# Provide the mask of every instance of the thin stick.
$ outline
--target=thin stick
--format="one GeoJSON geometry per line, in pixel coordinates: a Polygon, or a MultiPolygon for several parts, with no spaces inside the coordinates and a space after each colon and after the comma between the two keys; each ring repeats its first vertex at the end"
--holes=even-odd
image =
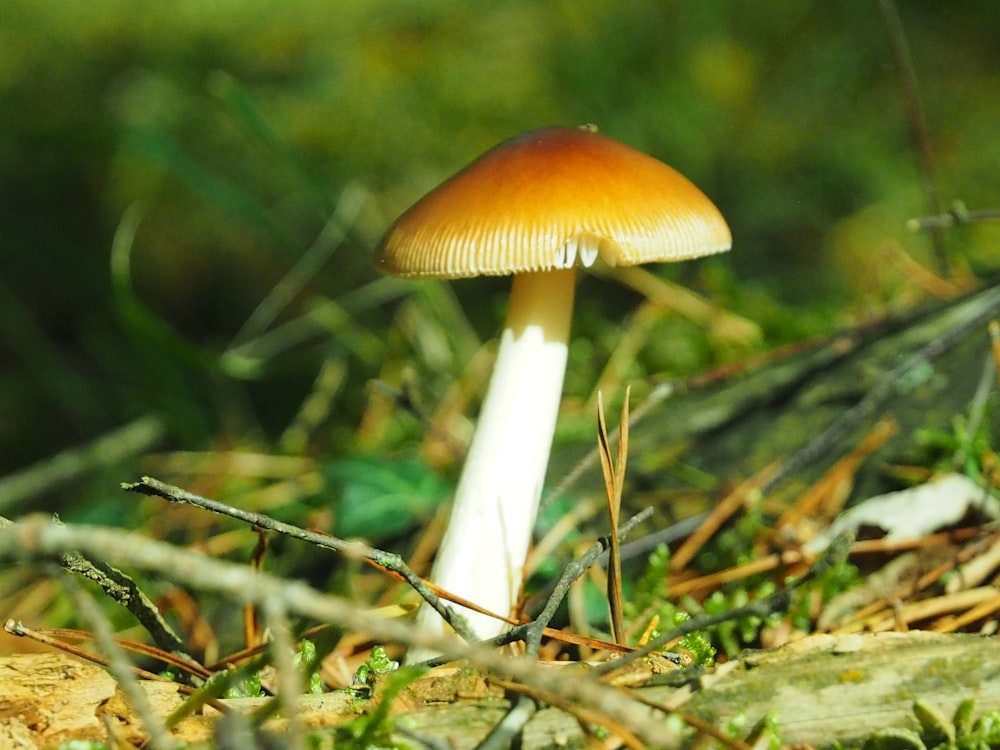
{"type": "MultiPolygon", "coordinates": [[[[626,746],[635,750],[642,750],[646,747],[636,736],[630,728],[611,715],[600,713],[585,709],[557,694],[550,691],[540,690],[532,686],[522,685],[502,680],[495,680],[496,684],[513,693],[519,694],[523,698],[529,698],[532,702],[540,701],[558,708],[571,714],[583,724],[600,725],[614,733],[622,742],[626,746]]],[[[493,750],[486,746],[484,741],[476,750],[493,750]]],[[[658,710],[665,710],[658,706],[658,710]]]]}
{"type": "MultiPolygon", "coordinates": [[[[58,628],[32,629],[15,620],[10,619],[5,623],[4,628],[7,633],[19,637],[23,637],[79,657],[103,665],[107,664],[92,652],[83,649],[64,639],[80,642],[94,641],[93,633],[76,629],[58,628]]],[[[212,676],[213,671],[199,664],[153,646],[123,638],[115,637],[115,641],[118,646],[129,652],[149,659],[153,659],[173,668],[178,672],[188,675],[193,683],[200,683],[212,676]]],[[[136,672],[147,679],[163,679],[152,673],[142,670],[136,672]]]]}
{"type": "Polygon", "coordinates": [[[637,701],[649,707],[669,713],[679,717],[697,732],[712,738],[725,746],[738,750],[753,750],[757,745],[752,746],[729,735],[723,730],[717,728],[711,724],[693,715],[672,708],[661,702],[652,699],[635,690],[625,688],[624,692],[637,701]]]}
{"type": "MultiPolygon", "coordinates": [[[[76,552],[71,552],[61,556],[60,563],[67,570],[97,583],[106,594],[134,615],[141,625],[143,625],[158,646],[186,663],[185,669],[193,675],[197,673],[197,662],[186,653],[184,643],[162,616],[156,606],[127,574],[99,560],[91,560],[76,552]]],[[[6,518],[0,516],[0,528],[12,526],[13,522],[6,518]]]]}
{"type": "Polygon", "coordinates": [[[241,509],[195,494],[145,475],[139,482],[121,484],[122,488],[128,491],[162,498],[173,502],[191,504],[219,514],[235,518],[251,525],[274,531],[347,556],[367,560],[400,576],[467,642],[473,642],[477,640],[462,615],[447,606],[427,584],[409,568],[399,555],[383,551],[358,542],[348,541],[311,531],[278,521],[266,515],[241,509]]]}
{"type": "Polygon", "coordinates": [[[140,686],[134,674],[133,669],[124,652],[114,641],[112,626],[96,603],[82,588],[75,579],[56,568],[64,589],[72,601],[79,616],[88,623],[94,634],[96,643],[108,660],[107,668],[111,672],[130,705],[136,712],[143,724],[148,735],[148,746],[156,750],[172,750],[177,746],[164,725],[157,717],[147,695],[140,686]]]}
{"type": "Polygon", "coordinates": [[[797,589],[814,580],[827,570],[846,559],[854,538],[852,533],[844,533],[836,538],[806,574],[785,588],[778,590],[766,597],[752,601],[745,605],[714,615],[700,614],[684,622],[673,630],[615,660],[606,662],[594,668],[591,674],[602,675],[613,672],[662,648],[667,644],[685,635],[725,622],[750,616],[764,619],[777,612],[786,611],[790,604],[792,593],[797,589]]]}
{"type": "MultiPolygon", "coordinates": [[[[921,168],[922,181],[929,214],[938,215],[943,213],[935,182],[934,165],[929,133],[919,93],[918,83],[905,31],[894,0],[880,0],[880,6],[888,33],[893,56],[902,85],[906,109],[921,168]]],[[[933,251],[939,275],[947,279],[950,275],[947,253],[946,235],[940,226],[930,226],[933,251]]]]}
{"type": "Polygon", "coordinates": [[[753,575],[807,562],[810,558],[800,551],[792,549],[758,558],[748,563],[713,573],[670,583],[670,596],[676,598],[697,592],[718,590],[726,584],[745,579],[753,575]]]}
{"type": "Polygon", "coordinates": [[[111,431],[86,444],[67,449],[27,467],[0,478],[0,512],[9,513],[17,505],[31,498],[50,491],[54,487],[100,467],[114,465],[127,458],[145,453],[160,441],[167,431],[160,417],[144,416],[111,431]]]}
{"type": "Polygon", "coordinates": [[[744,481],[731,492],[708,514],[695,532],[690,536],[685,541],[672,556],[670,562],[670,569],[675,572],[686,567],[702,547],[754,493],[759,493],[760,487],[767,482],[776,471],[776,465],[770,465],[748,480],[744,481]]]}
{"type": "Polygon", "coordinates": [[[514,658],[477,646],[469,646],[421,632],[407,623],[372,616],[355,603],[327,595],[299,581],[290,581],[211,558],[188,549],[181,549],[131,533],[95,527],[56,526],[44,519],[30,518],[0,530],[0,561],[45,562],[68,550],[79,549],[83,554],[99,552],[108,560],[163,574],[178,583],[221,594],[240,602],[249,600],[259,602],[275,596],[290,614],[297,614],[324,622],[335,622],[344,629],[369,632],[375,640],[404,643],[443,653],[452,659],[465,658],[473,665],[507,679],[554,691],[578,704],[616,717],[646,743],[655,746],[676,746],[676,734],[614,688],[602,684],[590,675],[562,674],[557,670],[540,668],[531,658],[514,658]]]}
{"type": "Polygon", "coordinates": [[[991,348],[994,360],[996,371],[998,388],[1000,385],[1000,321],[994,320],[989,321],[988,330],[991,341],[991,348]]]}
{"type": "MultiPolygon", "coordinates": [[[[542,636],[561,637],[570,642],[583,642],[556,631],[551,631],[548,626],[568,592],[571,585],[586,572],[609,547],[610,541],[606,537],[597,540],[582,556],[566,565],[561,575],[541,612],[531,622],[520,625],[488,642],[497,646],[521,640],[525,641],[525,651],[528,656],[537,656],[542,636]]],[[[648,519],[652,514],[652,508],[646,508],[623,524],[618,532],[622,538],[629,533],[640,523],[648,519]]],[[[601,644],[602,648],[610,646],[612,650],[623,650],[615,644],[601,644]]],[[[432,665],[445,662],[439,658],[426,663],[432,665]]]]}
{"type": "Polygon", "coordinates": [[[524,693],[534,692],[521,685],[522,690],[512,706],[490,731],[484,739],[477,745],[476,750],[505,750],[515,746],[515,741],[522,733],[524,728],[528,721],[538,710],[540,703],[532,695],[524,693]]]}
{"type": "MultiPolygon", "coordinates": [[[[516,631],[523,631],[526,655],[537,658],[543,634],[549,633],[548,625],[573,582],[583,575],[610,546],[611,542],[609,537],[597,541],[583,556],[567,565],[541,613],[532,621],[508,634],[512,640],[518,639],[516,631]]],[[[522,692],[513,706],[479,746],[476,750],[499,750],[510,746],[515,738],[521,733],[527,721],[537,710],[539,700],[562,707],[574,705],[572,701],[553,698],[551,693],[542,694],[536,686],[519,690],[512,688],[512,692],[522,692]]],[[[590,723],[600,723],[613,731],[631,747],[635,747],[633,734],[618,722],[606,715],[599,717],[591,717],[590,723]]],[[[632,518],[622,528],[619,534],[623,537],[644,518],[652,514],[652,509],[648,508],[632,518]]],[[[574,710],[566,709],[579,718],[588,713],[577,705],[574,710]]],[[[603,406],[599,410],[599,422],[603,422],[603,406]]],[[[622,441],[627,446],[627,426],[622,441]]],[[[605,428],[599,431],[606,438],[607,434],[605,428]]],[[[619,535],[616,527],[614,537],[619,535]]],[[[504,683],[508,688],[512,683],[504,683]]]]}
{"type": "Polygon", "coordinates": [[[279,690],[277,698],[288,722],[284,734],[284,746],[290,750],[301,750],[305,745],[305,732],[298,706],[297,698],[302,692],[301,677],[293,661],[294,643],[291,635],[286,611],[281,601],[270,597],[262,604],[267,623],[273,639],[271,646],[272,662],[277,670],[279,690]]]}
{"type": "Polygon", "coordinates": [[[988,616],[1000,609],[1000,595],[996,595],[977,605],[972,607],[962,614],[944,624],[934,628],[934,632],[954,632],[988,616]]]}
{"type": "Polygon", "coordinates": [[[854,405],[845,411],[826,428],[789,457],[761,488],[762,494],[768,495],[803,468],[826,456],[839,439],[881,411],[885,405],[896,393],[899,382],[916,369],[936,360],[955,346],[972,331],[985,325],[995,316],[1000,306],[1000,288],[990,288],[979,293],[963,304],[948,310],[941,318],[955,322],[949,327],[942,326],[926,345],[903,360],[901,364],[886,373],[872,389],[854,405]]]}
{"type": "Polygon", "coordinates": [[[906,228],[913,232],[950,228],[970,223],[993,221],[1000,221],[1000,209],[967,210],[961,201],[956,201],[948,211],[937,215],[909,219],[906,223],[906,228]]]}
{"type": "Polygon", "coordinates": [[[341,245],[367,199],[367,191],[359,184],[349,184],[342,193],[335,211],[330,217],[320,234],[284,277],[257,306],[234,337],[228,348],[227,353],[246,345],[248,341],[264,332],[302,289],[320,270],[330,257],[341,245]]]}
{"type": "Polygon", "coordinates": [[[784,510],[772,526],[778,534],[783,535],[790,531],[796,533],[795,527],[807,518],[832,520],[841,509],[854,483],[854,478],[861,463],[877,451],[897,432],[898,426],[891,418],[880,419],[867,435],[846,455],[841,458],[820,477],[813,485],[803,492],[795,503],[784,510]]]}

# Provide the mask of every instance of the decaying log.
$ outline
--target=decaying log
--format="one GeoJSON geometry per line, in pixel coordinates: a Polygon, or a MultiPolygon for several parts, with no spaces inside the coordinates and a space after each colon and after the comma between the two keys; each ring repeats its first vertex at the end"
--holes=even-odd
{"type": "MultiPolygon", "coordinates": [[[[647,686],[636,689],[645,699],[671,704],[720,728],[741,714],[749,727],[771,711],[776,715],[782,741],[824,748],[837,741],[849,748],[881,728],[917,728],[911,707],[917,698],[949,715],[962,700],[973,699],[979,711],[1000,709],[1000,642],[975,636],[913,632],[839,636],[816,636],[773,651],[752,654],[701,679],[700,687],[647,686]]],[[[140,742],[145,732],[108,675],[99,667],[59,654],[32,654],[0,658],[0,747],[44,748],[69,739],[105,739],[107,722],[130,741],[140,742]]],[[[466,669],[431,673],[394,700],[391,713],[418,734],[444,740],[457,750],[474,747],[501,717],[510,703],[486,679],[466,669]]],[[[549,707],[535,714],[526,728],[521,746],[526,750],[585,748],[588,741],[573,716],[549,707]]],[[[344,691],[299,699],[301,718],[309,728],[332,727],[354,718],[373,704],[344,691]]],[[[190,742],[208,740],[219,714],[208,708],[203,714],[186,719],[173,730],[174,737],[190,742]]],[[[142,682],[159,716],[167,716],[184,698],[172,683],[142,682]]],[[[231,709],[246,713],[260,706],[266,699],[222,700],[231,709]]],[[[280,732],[283,720],[275,719],[269,728],[280,732]]]]}
{"type": "MultiPolygon", "coordinates": [[[[855,495],[862,498],[895,489],[879,474],[880,463],[900,461],[913,446],[913,433],[920,429],[949,429],[953,415],[965,412],[981,381],[985,361],[991,351],[986,321],[1000,316],[1000,285],[995,282],[967,296],[927,305],[899,317],[873,322],[817,342],[789,347],[755,362],[732,365],[681,384],[675,394],[643,410],[650,384],[634,383],[633,415],[646,413],[630,431],[630,463],[624,502],[627,513],[666,497],[653,528],[663,528],[672,520],[701,513],[714,498],[711,492],[691,497],[689,475],[711,476],[723,483],[749,477],[776,462],[783,462],[832,427],[831,440],[782,481],[782,488],[791,495],[809,486],[840,457],[851,450],[881,417],[889,417],[899,426],[897,432],[857,474],[855,495]],[[860,419],[849,425],[843,417],[860,405],[860,419]]],[[[565,477],[591,449],[592,441],[560,446],[553,455],[550,477],[565,477]]],[[[600,491],[600,469],[596,462],[580,478],[581,489],[600,491]]]]}
{"type": "Polygon", "coordinates": [[[888,633],[839,636],[817,635],[780,649],[744,657],[736,668],[709,679],[705,689],[695,694],[681,709],[721,727],[739,713],[752,725],[769,712],[775,712],[783,741],[828,748],[835,740],[846,746],[856,745],[877,730],[891,728],[919,729],[911,707],[917,698],[951,717],[958,704],[967,699],[974,699],[977,711],[1000,710],[1000,641],[967,634],[940,634],[916,631],[908,633],[888,633]]]}

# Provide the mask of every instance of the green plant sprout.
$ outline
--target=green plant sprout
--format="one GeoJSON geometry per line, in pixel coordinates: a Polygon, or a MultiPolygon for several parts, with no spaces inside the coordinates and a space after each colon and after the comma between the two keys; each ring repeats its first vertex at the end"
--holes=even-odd
{"type": "Polygon", "coordinates": [[[293,657],[293,665],[302,671],[305,678],[305,689],[308,694],[322,694],[325,690],[325,686],[319,671],[318,666],[320,661],[315,643],[310,640],[302,640],[299,645],[299,649],[293,657]]]}
{"type": "MultiPolygon", "coordinates": [[[[730,658],[736,656],[745,646],[757,642],[761,627],[777,625],[785,615],[777,611],[765,619],[755,616],[746,616],[720,623],[709,630],[723,652],[730,658]]],[[[684,597],[683,602],[688,609],[696,613],[704,612],[709,615],[717,615],[746,605],[754,598],[764,598],[777,591],[777,585],[772,581],[766,581],[753,591],[753,598],[749,588],[743,587],[735,589],[729,592],[715,591],[700,605],[689,597],[684,597]]]]}
{"type": "Polygon", "coordinates": [[[982,402],[982,410],[974,417],[959,414],[953,415],[949,429],[918,429],[915,434],[915,443],[919,451],[918,461],[941,470],[958,470],[985,487],[983,457],[994,454],[992,426],[996,421],[998,410],[998,398],[993,394],[982,402]]]}
{"type": "MultiPolygon", "coordinates": [[[[227,699],[242,698],[260,698],[266,695],[262,688],[260,672],[255,670],[249,673],[245,678],[237,680],[228,684],[223,693],[223,697],[227,699]]],[[[210,678],[206,683],[206,687],[214,679],[210,678]]],[[[228,673],[223,672],[218,674],[226,675],[228,673]]]]}
{"type": "Polygon", "coordinates": [[[370,657],[355,673],[353,690],[370,697],[377,681],[380,686],[380,699],[372,710],[336,728],[334,738],[334,747],[363,750],[399,749],[400,745],[392,736],[394,722],[389,713],[394,699],[400,692],[426,672],[427,668],[419,666],[400,667],[398,662],[389,658],[384,646],[374,646],[370,657]]]}
{"type": "Polygon", "coordinates": [[[864,750],[995,750],[1000,747],[1000,711],[987,712],[974,719],[974,701],[967,700],[960,702],[950,722],[937,708],[918,700],[913,703],[913,712],[920,726],[919,730],[903,728],[894,728],[878,731],[863,744],[864,750]]]}
{"type": "MultiPolygon", "coordinates": [[[[624,606],[624,614],[631,622],[641,616],[658,616],[661,623],[667,623],[668,628],[674,627],[691,618],[689,614],[673,605],[668,599],[669,589],[669,567],[670,557],[669,548],[662,544],[650,553],[646,568],[630,590],[624,606]]],[[[701,631],[684,636],[678,643],[678,648],[689,652],[697,666],[711,666],[714,662],[716,651],[707,635],[701,631]]],[[[656,628],[648,635],[651,640],[660,636],[664,628],[656,628]]]]}
{"type": "MultiPolygon", "coordinates": [[[[719,615],[775,593],[779,587],[775,581],[761,576],[754,577],[715,592],[702,602],[685,596],[678,605],[670,600],[669,579],[669,549],[663,544],[650,554],[646,568],[629,590],[625,613],[631,621],[641,616],[658,616],[661,622],[670,624],[660,630],[679,625],[691,617],[700,614],[719,615]]],[[[811,598],[800,592],[793,597],[791,608],[785,612],[777,612],[764,620],[754,616],[740,618],[712,626],[704,631],[685,636],[678,646],[690,652],[698,666],[713,665],[717,648],[731,658],[747,645],[756,643],[762,626],[775,624],[788,617],[797,630],[808,631],[811,618],[811,598]]],[[[822,602],[826,602],[857,583],[859,575],[855,566],[845,560],[826,569],[808,586],[807,591],[819,591],[822,602]]],[[[725,557],[743,547],[734,534],[726,543],[728,550],[725,557]]],[[[743,529],[750,533],[756,533],[760,519],[752,518],[743,529]]],[[[715,557],[710,549],[707,556],[715,557]]]]}
{"type": "Polygon", "coordinates": [[[351,689],[369,694],[374,686],[377,676],[391,673],[399,669],[399,662],[389,658],[387,651],[383,646],[377,645],[372,648],[370,657],[360,666],[353,676],[351,689]]]}

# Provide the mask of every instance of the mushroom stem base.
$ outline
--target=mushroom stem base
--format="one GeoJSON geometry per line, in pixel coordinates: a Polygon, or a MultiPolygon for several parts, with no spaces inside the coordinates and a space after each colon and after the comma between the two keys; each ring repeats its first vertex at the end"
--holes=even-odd
{"type": "MultiPolygon", "coordinates": [[[[450,521],[430,579],[442,588],[505,617],[511,612],[522,583],[524,562],[529,549],[557,418],[565,370],[575,282],[574,269],[516,275],[494,369],[455,497],[450,521]]],[[[495,619],[461,608],[479,638],[490,638],[503,630],[503,623],[495,619]]],[[[421,628],[442,630],[444,622],[427,606],[418,615],[421,628]]]]}

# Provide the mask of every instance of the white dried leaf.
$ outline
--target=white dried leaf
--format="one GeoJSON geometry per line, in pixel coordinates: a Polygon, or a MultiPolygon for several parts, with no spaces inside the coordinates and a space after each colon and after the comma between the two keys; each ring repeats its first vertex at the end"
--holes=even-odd
{"type": "Polygon", "coordinates": [[[817,536],[804,547],[805,551],[814,554],[822,552],[837,535],[847,530],[855,531],[864,525],[884,529],[887,539],[896,540],[916,539],[956,523],[972,510],[989,519],[1000,518],[1000,501],[968,477],[958,474],[944,474],[927,483],[910,488],[869,498],[843,513],[822,533],[817,536]]]}

